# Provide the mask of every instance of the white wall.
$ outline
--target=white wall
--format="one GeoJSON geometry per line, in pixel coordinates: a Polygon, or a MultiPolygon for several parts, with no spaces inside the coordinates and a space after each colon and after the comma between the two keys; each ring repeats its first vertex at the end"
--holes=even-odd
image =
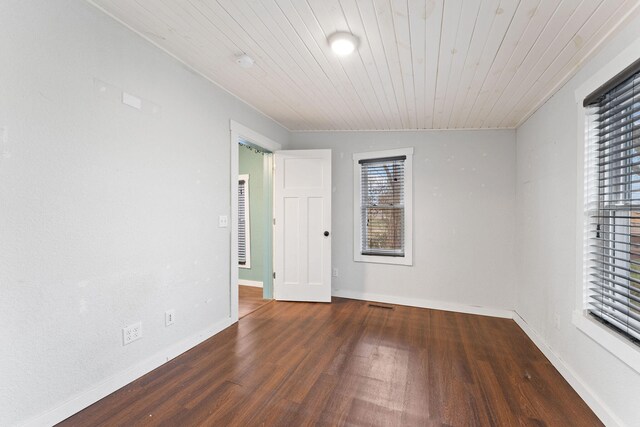
{"type": "Polygon", "coordinates": [[[635,19],[609,43],[572,79],[537,112],[517,130],[517,230],[518,270],[516,311],[575,375],[584,387],[591,390],[599,415],[609,422],[636,426],[640,426],[640,413],[637,402],[640,391],[640,374],[634,371],[572,325],[571,316],[576,304],[576,250],[577,192],[582,183],[577,175],[577,166],[582,160],[578,154],[576,89],[613,58],[632,41],[640,38],[640,19],[635,19]],[[554,316],[558,316],[559,328],[554,327],[554,316]]]}
{"type": "Polygon", "coordinates": [[[513,287],[515,276],[514,236],[515,230],[515,131],[479,131],[373,132],[295,132],[290,135],[292,148],[329,148],[333,150],[333,198],[332,265],[339,270],[339,276],[332,281],[335,295],[358,297],[427,306],[452,304],[455,308],[474,311],[476,306],[496,309],[511,310],[514,304],[513,287]],[[353,153],[407,147],[414,146],[414,263],[413,267],[353,262],[353,153]]]}
{"type": "Polygon", "coordinates": [[[0,425],[9,426],[43,413],[121,373],[149,357],[180,347],[177,343],[200,332],[212,330],[229,316],[229,228],[217,228],[217,215],[229,213],[229,121],[230,117],[285,145],[290,135],[286,130],[196,74],[82,0],[13,0],[0,2],[0,127],[7,128],[7,141],[0,140],[0,311],[4,323],[0,338],[0,425]],[[136,110],[120,103],[117,90],[122,88],[160,107],[160,113],[136,110]],[[123,348],[121,327],[142,320],[144,338],[123,348]],[[164,311],[175,307],[178,322],[167,329],[164,325],[164,311]],[[94,88],[94,77],[111,85],[102,96],[94,88]]]}

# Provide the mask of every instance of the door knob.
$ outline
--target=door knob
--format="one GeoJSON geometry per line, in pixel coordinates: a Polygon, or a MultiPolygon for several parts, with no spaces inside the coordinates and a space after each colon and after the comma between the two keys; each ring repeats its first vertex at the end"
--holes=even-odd
{"type": "Polygon", "coordinates": [[[328,231],[324,231],[324,235],[325,237],[329,236],[330,233],[328,231]]]}

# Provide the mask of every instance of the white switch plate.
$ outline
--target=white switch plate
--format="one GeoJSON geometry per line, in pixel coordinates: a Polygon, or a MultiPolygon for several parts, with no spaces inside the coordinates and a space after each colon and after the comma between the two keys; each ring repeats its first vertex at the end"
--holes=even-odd
{"type": "Polygon", "coordinates": [[[337,268],[333,268],[332,271],[332,277],[338,277],[338,270],[337,268]]]}
{"type": "Polygon", "coordinates": [[[172,310],[167,310],[165,313],[165,326],[169,326],[175,323],[175,309],[170,309],[172,310]]]}
{"type": "Polygon", "coordinates": [[[136,323],[123,328],[123,345],[126,345],[138,339],[142,338],[142,326],[140,321],[136,323]]]}
{"type": "Polygon", "coordinates": [[[228,219],[227,215],[220,215],[219,218],[219,227],[223,228],[228,226],[228,219]]]}

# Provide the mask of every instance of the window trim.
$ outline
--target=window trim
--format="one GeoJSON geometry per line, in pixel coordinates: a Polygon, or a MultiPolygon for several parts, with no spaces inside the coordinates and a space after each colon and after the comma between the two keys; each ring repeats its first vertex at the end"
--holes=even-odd
{"type": "MultiPolygon", "coordinates": [[[[245,185],[245,231],[245,241],[246,261],[244,265],[243,265],[238,262],[238,267],[244,269],[251,269],[251,236],[250,229],[251,231],[250,218],[250,211],[249,174],[239,174],[238,177],[238,183],[244,179],[245,185]]],[[[238,219],[240,214],[239,206],[238,208],[238,219]]],[[[238,226],[238,232],[239,230],[239,225],[238,226]]]]}
{"type": "Polygon", "coordinates": [[[413,223],[412,219],[413,207],[413,177],[412,159],[414,147],[407,148],[357,153],[353,153],[353,191],[354,203],[353,218],[354,234],[353,238],[354,250],[354,262],[361,262],[388,264],[412,266],[413,244],[413,223]],[[365,255],[361,253],[362,232],[361,199],[361,169],[360,160],[382,158],[400,156],[406,156],[405,162],[404,193],[404,232],[405,252],[404,257],[393,256],[365,255]]]}
{"type": "Polygon", "coordinates": [[[585,308],[585,300],[587,296],[588,289],[586,285],[588,281],[588,241],[586,231],[589,226],[588,195],[586,185],[590,177],[589,171],[585,166],[589,162],[588,140],[589,118],[587,109],[583,105],[585,98],[612,79],[623,70],[638,60],[640,49],[640,38],[632,43],[612,60],[608,61],[574,92],[577,111],[577,160],[576,242],[576,273],[575,304],[572,319],[572,324],[588,337],[635,371],[640,373],[640,348],[632,344],[626,337],[614,330],[600,323],[591,316],[585,308]]]}

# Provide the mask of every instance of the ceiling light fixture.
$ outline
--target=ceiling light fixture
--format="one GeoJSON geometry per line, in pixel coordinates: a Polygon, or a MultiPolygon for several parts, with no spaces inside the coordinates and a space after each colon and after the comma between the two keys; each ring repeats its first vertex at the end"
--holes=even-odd
{"type": "Polygon", "coordinates": [[[250,68],[254,65],[254,61],[251,57],[246,54],[242,54],[236,57],[236,63],[241,66],[241,67],[246,69],[250,68]]]}
{"type": "Polygon", "coordinates": [[[328,37],[328,41],[332,49],[337,55],[341,56],[345,56],[350,54],[356,49],[358,42],[357,37],[350,33],[346,32],[336,32],[328,37]]]}

